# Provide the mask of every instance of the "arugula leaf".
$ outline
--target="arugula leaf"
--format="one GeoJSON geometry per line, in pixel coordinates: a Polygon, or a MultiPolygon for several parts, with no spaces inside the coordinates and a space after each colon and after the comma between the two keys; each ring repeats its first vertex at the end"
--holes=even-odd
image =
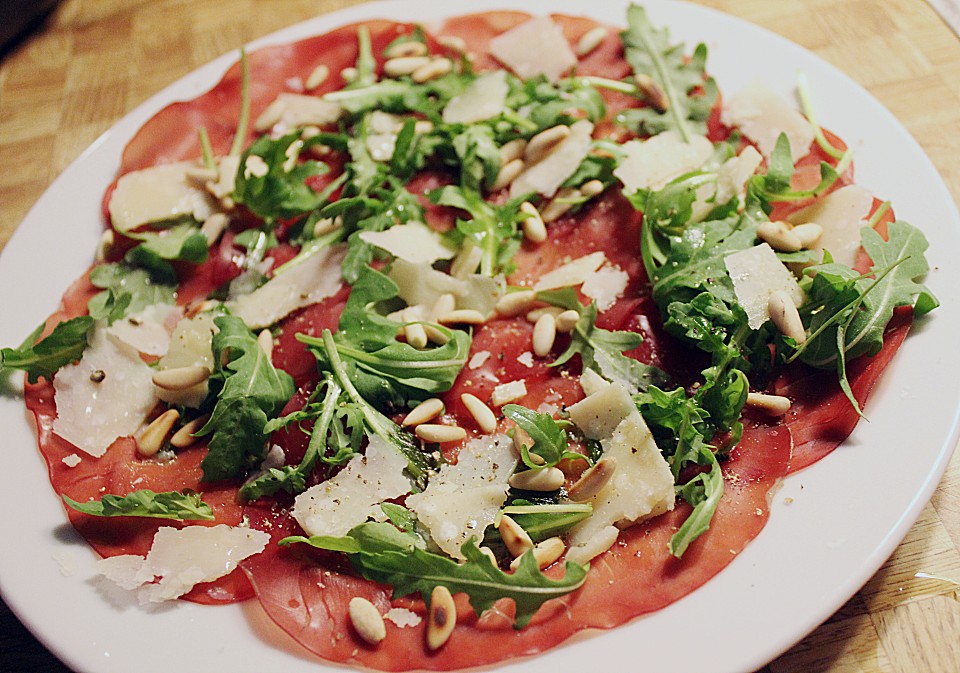
{"type": "MultiPolygon", "coordinates": [[[[535,543],[562,534],[571,527],[590,516],[593,508],[589,503],[536,504],[522,499],[515,499],[507,506],[502,509],[502,513],[510,516],[519,525],[523,528],[535,543]]],[[[493,528],[488,531],[492,538],[499,538],[497,531],[493,528]]]]}
{"type": "Polygon", "coordinates": [[[525,465],[531,469],[539,469],[554,466],[565,458],[584,458],[581,454],[567,450],[568,444],[566,432],[562,426],[548,414],[540,413],[516,404],[507,404],[502,409],[504,416],[514,421],[518,427],[527,432],[533,441],[533,445],[529,448],[524,444],[521,448],[521,457],[525,465]],[[531,452],[543,459],[543,463],[535,463],[530,457],[531,452]]]}
{"type": "Polygon", "coordinates": [[[206,261],[208,253],[208,242],[206,237],[194,223],[180,223],[159,231],[126,232],[126,236],[142,242],[127,252],[124,258],[126,262],[132,266],[145,269],[155,278],[167,284],[177,284],[177,275],[170,261],[183,261],[198,264],[206,261]]]}
{"type": "Polygon", "coordinates": [[[501,598],[512,599],[516,606],[515,629],[525,627],[543,603],[576,590],[585,582],[588,567],[567,562],[563,579],[552,580],[540,571],[531,551],[523,556],[516,571],[510,574],[501,571],[478,548],[475,540],[470,539],[461,548],[466,560],[462,564],[450,558],[429,552],[420,546],[415,535],[401,532],[388,523],[366,523],[352,529],[345,538],[306,538],[299,536],[283,539],[280,544],[303,542],[325,549],[340,547],[346,551],[353,566],[364,578],[393,586],[393,598],[419,593],[429,608],[430,596],[435,586],[445,586],[453,593],[466,593],[475,612],[479,616],[501,598]]]}
{"type": "Polygon", "coordinates": [[[121,496],[106,494],[98,501],[78,502],[66,495],[62,496],[66,504],[75,510],[89,515],[101,517],[140,517],[182,520],[214,520],[214,514],[212,508],[202,500],[200,494],[188,491],[180,492],[163,492],[157,493],[148,489],[143,489],[121,496]]]}
{"type": "Polygon", "coordinates": [[[594,370],[608,380],[619,383],[631,391],[645,390],[652,385],[661,385],[668,380],[667,374],[661,370],[624,355],[622,352],[636,348],[642,343],[642,336],[636,333],[624,331],[609,331],[595,326],[598,311],[596,303],[592,302],[590,306],[580,308],[581,316],[571,333],[570,343],[567,348],[550,366],[555,367],[565,363],[578,353],[581,357],[582,367],[594,370]]]}
{"type": "Polygon", "coordinates": [[[293,380],[287,373],[274,367],[250,330],[239,317],[224,315],[213,319],[219,331],[212,340],[214,361],[218,365],[210,384],[222,383],[217,402],[209,420],[196,435],[203,436],[212,433],[208,454],[202,463],[205,482],[243,477],[249,469],[256,467],[265,458],[266,426],[269,418],[275,416],[294,393],[293,380]]]}
{"type": "Polygon", "coordinates": [[[95,321],[91,316],[82,316],[59,323],[47,337],[37,341],[45,325],[40,325],[17,349],[7,348],[0,349],[0,372],[16,369],[26,371],[29,383],[36,383],[39,378],[43,377],[49,380],[60,368],[79,359],[88,343],[88,333],[95,321]]]}
{"type": "Polygon", "coordinates": [[[89,277],[92,285],[105,291],[96,294],[88,303],[89,314],[96,320],[105,320],[110,324],[123,317],[137,313],[154,304],[165,303],[174,304],[175,288],[174,284],[158,283],[147,270],[135,268],[127,263],[112,263],[98,265],[91,270],[89,277]]]}
{"type": "Polygon", "coordinates": [[[694,507],[693,511],[671,538],[669,545],[670,552],[677,558],[681,558],[691,542],[708,530],[709,526],[723,493],[723,476],[715,455],[707,448],[701,447],[697,456],[698,464],[710,466],[710,470],[701,472],[677,489],[678,494],[694,507]]]}
{"type": "Polygon", "coordinates": [[[789,141],[785,133],[780,133],[768,163],[769,167],[767,174],[753,176],[748,183],[748,191],[768,204],[774,202],[787,202],[803,200],[823,194],[834,185],[852,161],[853,151],[849,149],[841,156],[835,167],[825,162],[820,163],[821,181],[814,187],[807,190],[791,190],[791,180],[794,169],[789,141]]]}

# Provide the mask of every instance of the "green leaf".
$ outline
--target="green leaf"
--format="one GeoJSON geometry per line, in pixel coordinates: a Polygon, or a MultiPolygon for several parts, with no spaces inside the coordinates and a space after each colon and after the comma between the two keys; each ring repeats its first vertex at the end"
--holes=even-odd
{"type": "Polygon", "coordinates": [[[158,283],[147,270],[135,268],[126,262],[96,265],[90,272],[90,280],[93,285],[104,290],[93,297],[88,303],[89,314],[96,320],[105,320],[110,324],[123,317],[140,312],[149,306],[162,303],[173,304],[175,289],[174,284],[158,283]]]}
{"type": "Polygon", "coordinates": [[[548,414],[540,413],[516,404],[507,404],[502,408],[502,412],[506,418],[513,420],[519,428],[527,432],[533,441],[533,445],[529,447],[523,445],[521,449],[521,457],[529,469],[539,469],[553,466],[565,458],[582,458],[582,455],[568,450],[568,442],[566,432],[557,421],[548,414]],[[533,462],[530,457],[531,452],[543,459],[542,463],[533,462]]]}
{"type": "Polygon", "coordinates": [[[176,284],[177,277],[170,261],[182,261],[197,264],[206,261],[208,253],[208,242],[206,237],[194,223],[180,223],[159,231],[127,232],[126,236],[142,242],[127,252],[124,259],[129,265],[147,270],[152,276],[168,284],[176,284]]]}
{"type": "Polygon", "coordinates": [[[72,509],[89,515],[101,517],[139,517],[181,520],[214,520],[214,514],[212,508],[202,500],[200,494],[188,491],[180,492],[163,492],[157,493],[151,490],[143,489],[121,496],[106,494],[98,501],[78,502],[65,495],[61,496],[72,509]]]}
{"type": "Polygon", "coordinates": [[[679,559],[694,540],[707,531],[723,493],[723,476],[715,455],[708,448],[701,448],[698,462],[702,465],[708,465],[710,469],[697,475],[678,489],[678,494],[695,508],[671,538],[669,545],[670,552],[679,559]]]}
{"type": "Polygon", "coordinates": [[[524,198],[512,199],[501,207],[486,201],[479,192],[473,189],[451,185],[430,193],[430,200],[435,204],[459,208],[470,214],[470,220],[458,219],[456,224],[458,233],[464,238],[469,239],[482,251],[480,266],[480,272],[485,275],[492,276],[509,271],[514,253],[519,249],[523,237],[518,225],[520,220],[519,207],[524,198]]]}
{"type": "Polygon", "coordinates": [[[0,372],[16,369],[26,372],[29,382],[36,383],[40,376],[50,380],[60,368],[79,359],[88,343],[88,333],[94,323],[94,319],[88,316],[82,316],[59,323],[49,335],[38,342],[36,341],[43,330],[43,325],[39,326],[18,348],[0,348],[0,372]]]}
{"type": "MultiPolygon", "coordinates": [[[[576,524],[592,515],[592,506],[586,503],[534,504],[522,499],[517,499],[502,509],[502,513],[508,515],[519,525],[523,528],[535,543],[562,534],[576,524]]],[[[494,528],[492,533],[496,533],[494,528]]]]}

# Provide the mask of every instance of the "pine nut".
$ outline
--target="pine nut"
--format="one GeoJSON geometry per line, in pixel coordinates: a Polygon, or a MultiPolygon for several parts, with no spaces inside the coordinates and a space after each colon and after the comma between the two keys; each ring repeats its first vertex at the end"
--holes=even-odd
{"type": "MultiPolygon", "coordinates": [[[[535,545],[533,549],[533,554],[538,566],[541,570],[549,566],[561,557],[566,550],[566,546],[562,539],[558,537],[551,537],[535,545]]],[[[520,566],[521,559],[518,557],[512,561],[510,565],[511,569],[515,570],[520,566]]]]}
{"type": "Polygon", "coordinates": [[[466,432],[462,427],[436,424],[421,424],[416,426],[415,433],[417,437],[426,442],[431,443],[445,443],[461,441],[466,438],[466,432]]]}
{"type": "Polygon", "coordinates": [[[768,301],[768,310],[771,320],[780,332],[786,336],[792,338],[798,345],[806,342],[806,333],[796,305],[788,293],[782,290],[778,290],[772,293],[768,301]]]}
{"type": "Polygon", "coordinates": [[[805,223],[793,227],[792,232],[800,241],[802,248],[807,249],[815,245],[823,233],[823,227],[815,223],[805,223]]]}
{"type": "Polygon", "coordinates": [[[604,186],[603,182],[597,179],[593,179],[581,185],[579,189],[582,195],[588,198],[591,198],[600,194],[604,191],[604,186]]]}
{"type": "Polygon", "coordinates": [[[318,220],[314,225],[313,234],[314,238],[317,238],[333,231],[341,227],[342,225],[342,219],[338,217],[336,218],[323,218],[318,220]]]}
{"type": "Polygon", "coordinates": [[[422,349],[426,347],[429,340],[423,325],[419,323],[411,323],[405,326],[405,335],[407,343],[411,346],[417,349],[422,349]]]}
{"type": "Polygon", "coordinates": [[[502,165],[493,184],[490,188],[490,192],[496,192],[508,186],[522,173],[525,168],[525,162],[521,159],[514,159],[502,165]]]}
{"type": "Polygon", "coordinates": [[[455,278],[462,280],[466,278],[475,271],[481,260],[483,255],[483,250],[471,240],[467,238],[464,242],[451,265],[450,270],[450,275],[455,278]]]}
{"type": "Polygon", "coordinates": [[[532,290],[524,290],[505,294],[497,302],[495,306],[496,311],[500,316],[510,317],[514,316],[530,308],[533,303],[536,302],[536,292],[532,290]]]}
{"type": "Polygon", "coordinates": [[[524,161],[528,164],[532,165],[542,160],[560,144],[564,140],[569,136],[571,132],[569,127],[565,125],[558,125],[547,129],[535,135],[529,140],[524,152],[524,161]]]}
{"type": "Polygon", "coordinates": [[[670,103],[669,99],[663,90],[650,76],[641,73],[635,75],[634,79],[639,91],[650,105],[661,114],[670,109],[670,103]]]}
{"type": "Polygon", "coordinates": [[[102,233],[96,252],[96,262],[104,262],[115,242],[115,235],[113,229],[107,229],[102,233]]]}
{"type": "Polygon", "coordinates": [[[486,322],[485,316],[477,310],[473,309],[456,309],[445,314],[438,318],[438,322],[445,325],[454,324],[469,324],[473,325],[482,324],[486,322]]]}
{"type": "Polygon", "coordinates": [[[246,157],[244,164],[244,175],[246,179],[250,179],[252,177],[260,178],[266,176],[269,172],[269,165],[258,155],[252,154],[246,157]]]}
{"type": "Polygon", "coordinates": [[[499,563],[494,552],[490,548],[485,546],[479,547],[479,551],[490,560],[492,564],[495,568],[499,566],[499,563]]]}
{"type": "Polygon", "coordinates": [[[205,414],[192,420],[185,424],[174,433],[170,440],[170,444],[174,447],[180,449],[187,448],[197,441],[198,438],[194,436],[207,422],[210,418],[210,414],[205,414]]]}
{"type": "Polygon", "coordinates": [[[225,213],[214,213],[205,219],[201,226],[201,230],[207,241],[208,247],[214,245],[219,239],[225,230],[229,223],[229,219],[225,213]]]}
{"type": "Polygon", "coordinates": [[[426,44],[415,40],[411,41],[398,42],[388,47],[384,52],[384,57],[391,59],[396,58],[426,56],[428,52],[426,44]]]}
{"type": "Polygon", "coordinates": [[[453,294],[449,293],[443,293],[437,298],[429,312],[430,319],[434,320],[441,315],[445,315],[456,309],[456,300],[453,294]]]}
{"type": "Polygon", "coordinates": [[[791,227],[788,223],[780,221],[768,221],[759,225],[757,229],[757,236],[763,241],[767,243],[775,250],[782,252],[794,252],[799,251],[802,247],[801,240],[791,231],[791,227]]]}
{"type": "Polygon", "coordinates": [[[432,132],[435,128],[433,123],[428,120],[417,120],[414,125],[414,133],[418,135],[423,135],[432,132]]]}
{"type": "Polygon", "coordinates": [[[586,56],[600,46],[607,36],[607,29],[601,26],[598,26],[584,34],[578,42],[576,49],[576,56],[581,57],[586,56]]]}
{"type": "Polygon", "coordinates": [[[535,323],[544,315],[550,314],[555,318],[565,310],[555,306],[548,306],[534,309],[528,312],[525,317],[528,322],[535,323]]]}
{"type": "Polygon", "coordinates": [[[268,359],[272,358],[274,343],[273,336],[269,329],[264,329],[258,334],[257,339],[258,344],[263,352],[265,353],[268,359]]]}
{"type": "Polygon", "coordinates": [[[398,77],[406,75],[410,75],[420,68],[430,63],[431,59],[426,56],[409,56],[407,57],[391,58],[384,63],[383,69],[385,74],[390,77],[398,77]]]}
{"type": "Polygon", "coordinates": [[[541,210],[541,216],[545,223],[550,223],[555,221],[570,211],[582,197],[581,192],[575,188],[561,188],[554,198],[541,210]]]}
{"type": "Polygon", "coordinates": [[[525,202],[519,207],[520,212],[529,215],[522,221],[523,232],[527,239],[535,243],[541,243],[547,239],[547,230],[538,210],[529,202],[525,202]]]}
{"type": "Polygon", "coordinates": [[[512,518],[507,515],[502,515],[498,526],[498,530],[504,543],[511,555],[515,558],[520,556],[534,546],[532,541],[526,531],[515,522],[512,518]]]}
{"type": "Polygon", "coordinates": [[[608,526],[601,529],[588,540],[581,544],[570,548],[567,553],[567,561],[583,564],[611,548],[616,542],[619,536],[619,530],[614,526],[608,526]]]}
{"type": "Polygon", "coordinates": [[[746,404],[751,407],[761,410],[772,416],[782,416],[790,410],[791,406],[791,402],[789,398],[782,396],[750,392],[747,397],[746,404]]]}
{"type": "Polygon", "coordinates": [[[511,487],[522,490],[545,492],[555,491],[561,487],[565,480],[565,475],[561,470],[555,467],[530,469],[512,474],[508,481],[511,487]]]}
{"type": "Polygon", "coordinates": [[[557,332],[562,333],[568,333],[574,329],[580,318],[579,312],[573,309],[569,309],[558,314],[555,318],[557,332]]]}
{"type": "Polygon", "coordinates": [[[349,616],[353,627],[359,636],[370,645],[378,645],[386,636],[386,629],[384,621],[376,607],[368,600],[361,597],[353,597],[350,601],[348,607],[349,616]]]}
{"type": "Polygon", "coordinates": [[[435,418],[444,412],[444,403],[438,398],[430,398],[422,402],[409,412],[402,422],[403,426],[419,425],[435,418]]]}
{"type": "Polygon", "coordinates": [[[609,482],[616,470],[617,464],[616,459],[612,457],[603,457],[592,466],[583,472],[579,479],[568,490],[569,499],[579,502],[588,500],[601,491],[609,482]]]}
{"type": "Polygon", "coordinates": [[[453,36],[444,35],[440,36],[437,36],[436,40],[439,45],[445,48],[458,53],[462,53],[466,52],[467,46],[465,41],[458,36],[453,36]]]}
{"type": "Polygon", "coordinates": [[[505,164],[516,159],[522,158],[528,142],[522,138],[517,138],[504,144],[499,151],[500,155],[501,165],[505,164]]]}
{"type": "Polygon", "coordinates": [[[207,366],[188,366],[155,371],[152,378],[154,385],[165,390],[172,391],[178,391],[185,390],[205,381],[209,378],[211,372],[207,366]]]}
{"type": "Polygon", "coordinates": [[[358,70],[354,67],[350,66],[341,70],[341,76],[344,81],[348,83],[352,82],[358,78],[359,74],[358,70]]]}
{"type": "Polygon", "coordinates": [[[431,590],[430,605],[426,630],[427,644],[430,650],[437,650],[446,643],[453,631],[457,620],[456,607],[449,589],[442,585],[437,585],[431,590]]]}
{"type": "Polygon", "coordinates": [[[555,341],[556,335],[556,318],[551,314],[547,313],[540,317],[535,324],[533,331],[532,342],[534,354],[541,357],[546,356],[551,350],[555,341]]]}
{"type": "Polygon", "coordinates": [[[448,343],[450,338],[447,333],[443,332],[437,325],[429,323],[423,323],[422,326],[429,342],[442,346],[448,343]]]}
{"type": "MultiPolygon", "coordinates": [[[[522,456],[522,450],[523,446],[531,447],[534,442],[528,433],[520,427],[515,427],[513,430],[512,439],[514,448],[518,455],[522,456]]],[[[536,454],[529,454],[532,456],[536,454]]]]}
{"type": "Polygon", "coordinates": [[[168,435],[179,418],[179,412],[175,409],[169,409],[152,421],[137,440],[137,444],[138,452],[143,456],[147,457],[155,455],[162,447],[168,435]]]}
{"type": "Polygon", "coordinates": [[[305,87],[307,90],[316,89],[326,82],[329,77],[330,72],[329,67],[324,64],[320,64],[311,71],[305,83],[305,87]]]}
{"type": "Polygon", "coordinates": [[[418,83],[424,83],[441,77],[451,72],[453,64],[451,60],[447,58],[436,58],[414,71],[411,76],[414,81],[418,83]]]}
{"type": "Polygon", "coordinates": [[[497,420],[495,415],[491,409],[481,400],[477,397],[469,393],[465,393],[461,395],[461,400],[464,405],[482,431],[488,434],[493,433],[497,427],[497,420]]]}

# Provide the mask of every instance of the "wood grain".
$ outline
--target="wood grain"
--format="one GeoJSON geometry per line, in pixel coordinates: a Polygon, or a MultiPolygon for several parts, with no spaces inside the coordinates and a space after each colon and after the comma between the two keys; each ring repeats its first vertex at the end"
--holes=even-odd
{"type": "MultiPolygon", "coordinates": [[[[215,57],[265,33],[306,18],[355,3],[349,0],[65,0],[35,33],[4,54],[0,63],[0,192],[0,249],[6,242],[33,203],[69,162],[127,111],[174,80],[215,57]]],[[[788,2],[761,0],[702,0],[700,4],[712,6],[777,32],[825,58],[859,82],[892,111],[922,145],[942,175],[955,200],[960,198],[960,41],[922,0],[807,0],[788,2]]],[[[944,581],[915,578],[918,571],[960,579],[960,453],[951,462],[942,483],[903,543],[864,588],[820,628],[762,670],[766,673],[912,673],[956,673],[960,668],[960,586],[944,581]]],[[[67,671],[43,650],[0,602],[0,672],[67,671]]]]}

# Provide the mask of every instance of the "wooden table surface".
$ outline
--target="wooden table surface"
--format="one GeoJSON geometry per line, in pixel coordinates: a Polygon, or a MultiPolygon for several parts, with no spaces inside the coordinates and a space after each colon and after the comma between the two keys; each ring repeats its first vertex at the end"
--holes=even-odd
{"type": "MultiPolygon", "coordinates": [[[[355,3],[350,0],[64,0],[40,27],[0,57],[0,250],[45,187],[96,137],[143,100],[192,69],[263,34],[314,15],[355,3]]],[[[860,83],[893,112],[921,144],[940,171],[955,200],[960,200],[960,41],[923,0],[809,0],[785,2],[762,0],[704,0],[700,1],[773,30],[827,59],[860,83]]],[[[896,552],[858,594],[817,630],[762,671],[766,673],[809,672],[955,673],[960,670],[960,585],[913,577],[919,571],[960,579],[960,454],[956,455],[932,500],[896,552]]],[[[66,672],[0,602],[0,673],[66,672]]]]}

